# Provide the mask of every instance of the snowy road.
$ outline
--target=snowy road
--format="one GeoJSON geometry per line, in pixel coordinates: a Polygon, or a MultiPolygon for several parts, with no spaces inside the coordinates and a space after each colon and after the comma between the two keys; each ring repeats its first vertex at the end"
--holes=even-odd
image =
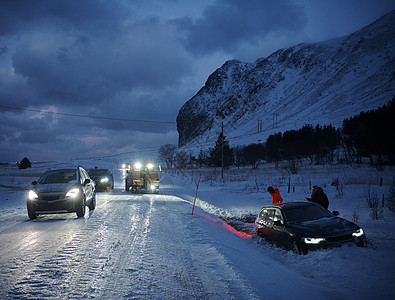
{"type": "MultiPolygon", "coordinates": [[[[285,257],[279,260],[271,258],[274,251],[284,256],[284,251],[263,247],[253,238],[244,239],[228,229],[223,221],[197,207],[192,217],[191,212],[191,198],[174,195],[176,190],[170,177],[165,176],[162,181],[161,193],[157,195],[152,194],[138,195],[124,192],[119,184],[111,193],[98,193],[96,210],[86,213],[85,218],[76,218],[76,214],[46,215],[32,221],[28,219],[24,202],[26,191],[11,191],[6,197],[22,199],[20,204],[3,210],[0,225],[0,299],[79,299],[86,298],[111,299],[288,299],[291,294],[293,299],[351,299],[350,294],[355,296],[355,290],[338,289],[339,283],[319,279],[312,275],[303,274],[307,270],[295,270],[305,259],[295,264],[298,257],[285,257]]],[[[349,249],[354,253],[363,249],[349,249]]]]}
{"type": "Polygon", "coordinates": [[[134,195],[117,190],[110,194],[98,194],[98,208],[83,218],[77,219],[74,214],[44,216],[35,221],[24,220],[7,229],[6,233],[2,232],[0,250],[1,261],[0,280],[2,288],[0,298],[17,298],[22,296],[29,298],[64,298],[68,297],[83,298],[164,298],[221,298],[224,294],[228,297],[244,295],[248,298],[254,298],[252,289],[237,272],[233,272],[224,257],[213,248],[190,216],[190,206],[183,204],[181,199],[173,196],[159,195],[134,195]]]}

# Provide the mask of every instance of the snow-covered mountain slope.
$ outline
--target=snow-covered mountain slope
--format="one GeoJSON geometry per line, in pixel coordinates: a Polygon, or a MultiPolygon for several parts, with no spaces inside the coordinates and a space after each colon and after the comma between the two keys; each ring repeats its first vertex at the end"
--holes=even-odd
{"type": "Polygon", "coordinates": [[[271,134],[301,127],[306,124],[319,125],[329,124],[340,127],[344,119],[364,111],[378,108],[389,102],[395,94],[395,10],[366,27],[344,37],[313,44],[301,44],[285,49],[281,49],[265,58],[261,58],[252,63],[246,63],[234,60],[228,61],[211,75],[199,92],[182,106],[177,117],[177,127],[179,134],[179,146],[191,146],[212,147],[221,129],[221,122],[224,122],[224,134],[230,141],[231,146],[254,143],[265,139],[271,134]]]}

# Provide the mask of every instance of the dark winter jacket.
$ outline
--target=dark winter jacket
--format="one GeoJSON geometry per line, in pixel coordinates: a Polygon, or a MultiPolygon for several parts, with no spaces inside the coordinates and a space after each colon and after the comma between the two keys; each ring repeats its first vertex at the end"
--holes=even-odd
{"type": "Polygon", "coordinates": [[[311,201],[321,205],[322,206],[326,209],[328,209],[329,205],[329,201],[327,195],[324,193],[322,188],[321,187],[317,187],[313,189],[313,194],[312,192],[311,198],[307,198],[308,201],[311,201]]]}

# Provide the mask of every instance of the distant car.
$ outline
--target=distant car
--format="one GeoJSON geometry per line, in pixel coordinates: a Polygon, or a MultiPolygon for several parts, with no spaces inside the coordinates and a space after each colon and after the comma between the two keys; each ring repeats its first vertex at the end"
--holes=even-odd
{"type": "Polygon", "coordinates": [[[316,203],[300,201],[301,202],[290,202],[278,205],[269,205],[262,208],[255,222],[255,226],[256,234],[277,245],[298,254],[306,254],[310,250],[332,247],[342,245],[348,243],[353,243],[362,247],[366,246],[366,238],[362,229],[357,225],[335,215],[316,203]]]}
{"type": "Polygon", "coordinates": [[[72,169],[59,169],[46,171],[37,181],[32,182],[33,188],[28,192],[27,207],[28,215],[30,219],[36,219],[38,214],[47,214],[75,212],[79,218],[85,215],[86,205],[91,210],[95,209],[96,204],[95,183],[89,176],[85,169],[79,167],[72,169]]]}
{"type": "Polygon", "coordinates": [[[106,169],[100,169],[97,168],[93,169],[87,170],[91,179],[95,180],[96,191],[108,191],[112,189],[114,189],[114,179],[113,175],[110,170],[106,169]]]}

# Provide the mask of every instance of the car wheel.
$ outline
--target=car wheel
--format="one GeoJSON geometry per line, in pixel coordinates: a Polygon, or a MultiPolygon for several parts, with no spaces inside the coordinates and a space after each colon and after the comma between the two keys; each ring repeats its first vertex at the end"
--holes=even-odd
{"type": "Polygon", "coordinates": [[[359,247],[363,247],[361,248],[367,247],[367,243],[366,239],[364,239],[359,241],[355,244],[359,247]]]}
{"type": "Polygon", "coordinates": [[[89,210],[94,210],[96,206],[96,194],[94,191],[91,202],[89,206],[89,210]]]}
{"type": "Polygon", "coordinates": [[[299,242],[295,239],[293,241],[292,239],[290,250],[294,253],[298,255],[304,254],[303,255],[307,254],[308,251],[307,250],[302,248],[299,242]]]}
{"type": "Polygon", "coordinates": [[[80,207],[79,206],[76,212],[77,216],[78,218],[79,216],[79,218],[84,216],[85,214],[86,199],[84,197],[81,202],[80,207]]]}
{"type": "Polygon", "coordinates": [[[37,217],[37,216],[34,210],[30,209],[29,204],[27,208],[29,218],[32,219],[36,219],[37,217]]]}

